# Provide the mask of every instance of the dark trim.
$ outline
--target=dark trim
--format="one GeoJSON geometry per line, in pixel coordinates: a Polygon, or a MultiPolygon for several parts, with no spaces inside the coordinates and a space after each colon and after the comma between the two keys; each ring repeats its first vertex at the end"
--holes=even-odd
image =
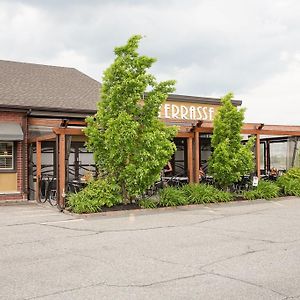
{"type": "Polygon", "coordinates": [[[63,115],[65,111],[66,113],[71,112],[81,114],[95,114],[97,110],[74,108],[67,108],[47,107],[42,107],[18,105],[12,105],[0,104],[0,110],[10,111],[10,110],[14,111],[25,112],[31,111],[31,116],[35,113],[51,112],[53,113],[58,112],[63,115]]]}
{"type": "MultiPolygon", "coordinates": [[[[38,116],[45,115],[45,112],[52,115],[59,116],[66,116],[67,113],[75,114],[79,117],[85,118],[88,115],[92,115],[97,112],[96,108],[94,109],[69,108],[61,107],[42,107],[34,106],[18,105],[0,104],[0,110],[8,111],[29,112],[30,110],[30,115],[34,115],[38,116]]],[[[208,104],[220,105],[221,103],[220,99],[218,98],[201,97],[184,95],[173,94],[169,94],[167,100],[168,101],[190,102],[208,104]]],[[[243,102],[240,100],[232,100],[232,103],[236,106],[240,106],[243,102]]],[[[147,94],[144,95],[147,97],[147,94]]]]}
{"type": "MultiPolygon", "coordinates": [[[[169,94],[167,101],[189,102],[196,103],[211,104],[220,105],[221,103],[221,99],[219,98],[202,97],[183,95],[173,94],[169,94]]],[[[242,105],[242,101],[240,100],[232,100],[232,104],[236,106],[238,106],[242,105]]]]}
{"type": "Polygon", "coordinates": [[[96,111],[88,113],[83,113],[77,112],[79,113],[73,112],[57,112],[47,111],[49,112],[43,111],[31,111],[33,112],[29,115],[32,117],[38,117],[63,118],[71,118],[76,119],[81,118],[79,119],[84,119],[88,116],[94,115],[96,112],[96,111]]]}

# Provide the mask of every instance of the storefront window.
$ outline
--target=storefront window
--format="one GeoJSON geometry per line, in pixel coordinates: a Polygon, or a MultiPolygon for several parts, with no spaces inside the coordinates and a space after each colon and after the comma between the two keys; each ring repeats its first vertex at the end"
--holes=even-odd
{"type": "Polygon", "coordinates": [[[186,174],[186,139],[177,138],[176,137],[174,141],[176,145],[176,150],[173,157],[173,164],[172,162],[173,168],[173,175],[180,176],[185,176],[186,174]]]}
{"type": "Polygon", "coordinates": [[[13,142],[0,142],[0,170],[11,170],[14,168],[13,159],[13,142]]]}
{"type": "Polygon", "coordinates": [[[275,168],[278,170],[286,170],[287,168],[287,142],[285,141],[281,141],[283,142],[271,142],[270,145],[270,168],[275,168]]]}
{"type": "Polygon", "coordinates": [[[261,170],[265,170],[265,143],[261,143],[260,146],[260,168],[261,170]]]}

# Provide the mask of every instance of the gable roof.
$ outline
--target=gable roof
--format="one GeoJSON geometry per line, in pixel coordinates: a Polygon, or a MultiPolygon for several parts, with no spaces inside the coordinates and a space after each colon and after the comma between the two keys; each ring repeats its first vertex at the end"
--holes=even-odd
{"type": "MultiPolygon", "coordinates": [[[[0,60],[0,109],[16,109],[37,111],[40,114],[50,112],[63,115],[70,113],[75,116],[79,113],[79,116],[96,113],[97,108],[97,103],[100,98],[100,93],[101,83],[95,80],[74,68],[62,67],[38,64],[19,62],[0,60]]],[[[169,94],[167,100],[172,101],[190,102],[212,104],[220,104],[220,98],[215,98],[199,97],[173,94],[169,94]]],[[[233,104],[237,106],[243,102],[237,100],[232,100],[233,104]]]]}
{"type": "Polygon", "coordinates": [[[38,110],[59,111],[94,112],[100,96],[100,83],[79,71],[73,68],[52,66],[46,65],[18,62],[0,60],[0,107],[25,108],[38,110]]]}

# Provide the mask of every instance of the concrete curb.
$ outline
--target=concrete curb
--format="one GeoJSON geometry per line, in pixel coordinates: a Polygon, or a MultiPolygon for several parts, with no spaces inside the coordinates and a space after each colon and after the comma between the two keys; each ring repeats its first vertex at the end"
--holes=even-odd
{"type": "Polygon", "coordinates": [[[34,201],[22,200],[23,199],[19,200],[1,200],[0,202],[0,206],[9,206],[26,205],[36,205],[38,204],[34,201]]]}
{"type": "Polygon", "coordinates": [[[253,204],[264,203],[274,201],[272,202],[286,200],[292,198],[298,198],[293,196],[289,196],[282,199],[282,197],[278,198],[274,198],[270,200],[263,199],[249,200],[244,200],[224,202],[213,203],[201,204],[195,204],[182,206],[168,207],[160,207],[152,209],[150,208],[131,209],[125,210],[108,211],[93,213],[83,214],[79,214],[71,212],[67,210],[62,211],[67,215],[83,218],[87,218],[100,216],[104,217],[108,216],[112,217],[114,216],[116,217],[132,215],[142,215],[150,212],[154,214],[156,213],[171,212],[176,210],[179,211],[191,211],[195,209],[206,208],[214,208],[228,206],[244,205],[249,204],[249,205],[253,204]]]}

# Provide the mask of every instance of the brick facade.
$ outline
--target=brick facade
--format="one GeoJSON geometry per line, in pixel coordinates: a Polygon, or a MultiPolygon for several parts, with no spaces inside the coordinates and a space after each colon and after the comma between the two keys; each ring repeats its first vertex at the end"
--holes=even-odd
{"type": "Polygon", "coordinates": [[[7,194],[3,193],[0,194],[0,201],[7,200],[27,200],[28,180],[27,181],[28,173],[27,168],[28,164],[27,151],[27,140],[28,134],[27,117],[26,113],[14,112],[10,112],[0,111],[0,122],[3,123],[12,122],[19,123],[23,130],[24,136],[24,140],[22,141],[15,142],[14,146],[16,147],[16,152],[15,150],[16,155],[15,160],[17,176],[17,193],[11,193],[7,194]]]}

